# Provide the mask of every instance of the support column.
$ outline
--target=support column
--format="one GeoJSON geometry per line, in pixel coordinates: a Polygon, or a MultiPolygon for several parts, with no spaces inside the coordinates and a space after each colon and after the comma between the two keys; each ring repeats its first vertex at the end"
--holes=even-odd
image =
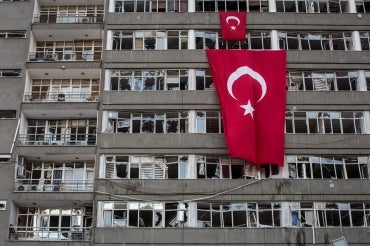
{"type": "Polygon", "coordinates": [[[188,33],[188,49],[195,49],[195,31],[193,30],[189,30],[188,33]]]}
{"type": "Polygon", "coordinates": [[[195,1],[193,0],[188,0],[188,12],[195,12],[195,1]]]}
{"type": "Polygon", "coordinates": [[[359,70],[358,73],[358,79],[357,90],[360,91],[367,91],[367,86],[365,72],[364,70],[359,70]]]}
{"type": "Polygon", "coordinates": [[[276,12],[276,0],[269,0],[268,4],[269,2],[269,12],[276,12]]]}
{"type": "Polygon", "coordinates": [[[278,50],[280,49],[279,46],[278,34],[277,30],[272,30],[271,33],[271,49],[274,50],[278,50]]]}

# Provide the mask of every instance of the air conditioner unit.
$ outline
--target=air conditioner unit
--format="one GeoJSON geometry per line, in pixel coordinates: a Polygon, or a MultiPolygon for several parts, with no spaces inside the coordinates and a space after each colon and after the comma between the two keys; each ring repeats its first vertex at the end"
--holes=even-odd
{"type": "Polygon", "coordinates": [[[63,59],[66,60],[71,60],[72,59],[72,55],[70,54],[64,54],[63,59]]]}
{"type": "Polygon", "coordinates": [[[54,56],[53,54],[46,54],[44,58],[44,61],[55,61],[54,56]]]}
{"type": "Polygon", "coordinates": [[[25,170],[24,166],[18,166],[17,169],[17,178],[25,178],[25,170]]]}
{"type": "Polygon", "coordinates": [[[73,60],[73,53],[71,52],[65,52],[63,55],[63,60],[68,61],[73,60]]]}
{"type": "Polygon", "coordinates": [[[89,17],[83,17],[81,20],[82,23],[89,23],[89,17]]]}

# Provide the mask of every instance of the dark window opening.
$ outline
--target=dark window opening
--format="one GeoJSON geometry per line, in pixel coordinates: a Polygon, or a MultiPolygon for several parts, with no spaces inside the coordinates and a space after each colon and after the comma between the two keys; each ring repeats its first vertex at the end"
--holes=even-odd
{"type": "Polygon", "coordinates": [[[15,118],[16,118],[16,110],[0,110],[0,119],[15,118]]]}

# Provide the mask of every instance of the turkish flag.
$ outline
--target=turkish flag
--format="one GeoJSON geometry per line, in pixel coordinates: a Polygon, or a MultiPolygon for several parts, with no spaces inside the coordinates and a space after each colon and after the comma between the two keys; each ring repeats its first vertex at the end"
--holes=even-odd
{"type": "Polygon", "coordinates": [[[258,165],[265,164],[276,164],[282,166],[284,165],[284,136],[286,93],[286,50],[206,50],[207,55],[213,79],[220,103],[223,120],[225,138],[230,156],[235,157],[240,157],[258,165]]]}
{"type": "Polygon", "coordinates": [[[221,12],[219,13],[221,28],[221,35],[223,40],[228,41],[234,41],[245,40],[246,38],[246,12],[221,12]]]}

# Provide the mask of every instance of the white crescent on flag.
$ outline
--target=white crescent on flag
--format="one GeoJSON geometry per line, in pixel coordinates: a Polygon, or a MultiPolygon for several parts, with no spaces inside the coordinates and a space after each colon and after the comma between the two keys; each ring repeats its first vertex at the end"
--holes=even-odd
{"type": "Polygon", "coordinates": [[[227,16],[225,20],[226,22],[226,23],[230,24],[229,21],[232,20],[236,20],[237,22],[237,27],[240,23],[240,19],[238,17],[234,16],[228,16],[228,18],[227,16]]]}
{"type": "MultiPolygon", "coordinates": [[[[260,85],[262,90],[261,95],[257,102],[257,103],[261,101],[265,96],[267,91],[267,88],[266,83],[263,77],[257,72],[253,70],[247,66],[243,66],[238,68],[233,72],[232,72],[228,78],[227,83],[227,89],[230,96],[236,100],[238,100],[235,96],[233,92],[233,86],[237,79],[244,75],[248,75],[258,82],[260,85]]],[[[254,109],[250,101],[249,99],[247,105],[240,105],[241,108],[245,109],[244,116],[250,113],[253,119],[253,113],[254,109]]]]}

